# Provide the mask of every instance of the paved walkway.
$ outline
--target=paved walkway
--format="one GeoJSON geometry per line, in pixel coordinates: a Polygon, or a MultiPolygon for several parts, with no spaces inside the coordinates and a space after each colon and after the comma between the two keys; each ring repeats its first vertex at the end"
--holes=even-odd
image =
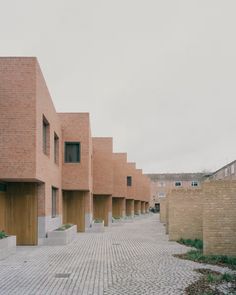
{"type": "Polygon", "coordinates": [[[185,252],[189,249],[174,242],[168,242],[168,238],[165,234],[163,225],[159,221],[159,215],[152,215],[132,222],[108,228],[105,233],[84,233],[78,234],[78,239],[68,246],[52,246],[18,247],[16,254],[0,262],[0,294],[49,295],[71,294],[120,295],[131,295],[135,294],[144,295],[158,294],[162,295],[167,294],[184,294],[183,289],[200,276],[192,270],[202,266],[220,271],[220,267],[205,266],[175,258],[171,254],[185,252]]]}

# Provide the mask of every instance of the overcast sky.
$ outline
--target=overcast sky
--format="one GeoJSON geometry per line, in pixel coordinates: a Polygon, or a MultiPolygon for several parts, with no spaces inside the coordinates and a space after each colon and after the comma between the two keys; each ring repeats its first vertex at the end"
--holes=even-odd
{"type": "Polygon", "coordinates": [[[39,1],[11,0],[6,1],[0,0],[0,56],[37,56],[56,108],[59,112],[90,112],[93,136],[114,136],[114,152],[128,152],[128,160],[137,162],[137,167],[147,172],[197,172],[205,169],[213,171],[236,158],[236,16],[236,1],[219,0],[187,0],[183,1],[173,0],[108,0],[104,1],[56,0],[39,1]]]}

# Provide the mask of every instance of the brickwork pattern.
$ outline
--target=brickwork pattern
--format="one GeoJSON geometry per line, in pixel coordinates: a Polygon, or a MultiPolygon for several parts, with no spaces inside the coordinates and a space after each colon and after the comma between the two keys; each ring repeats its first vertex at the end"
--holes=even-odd
{"type": "Polygon", "coordinates": [[[163,198],[161,199],[160,200],[160,220],[162,223],[166,223],[166,206],[167,198],[163,198]]]}
{"type": "Polygon", "coordinates": [[[204,199],[203,222],[204,254],[227,255],[232,255],[236,256],[236,181],[220,181],[215,181],[209,182],[204,184],[204,190],[205,194],[204,199]]]}
{"type": "Polygon", "coordinates": [[[202,219],[203,203],[203,191],[200,189],[176,189],[171,192],[168,196],[168,224],[169,240],[178,240],[182,238],[187,239],[202,239],[203,237],[202,219]]]}

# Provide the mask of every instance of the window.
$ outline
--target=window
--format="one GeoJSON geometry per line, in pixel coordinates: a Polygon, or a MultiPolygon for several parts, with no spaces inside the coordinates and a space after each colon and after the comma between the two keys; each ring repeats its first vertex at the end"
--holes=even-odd
{"type": "Polygon", "coordinates": [[[52,188],[52,213],[51,211],[52,215],[52,218],[55,218],[57,214],[57,197],[58,189],[53,187],[52,188]]]}
{"type": "Polygon", "coordinates": [[[160,187],[164,187],[165,186],[165,182],[161,181],[163,182],[159,182],[158,185],[160,187]]]}
{"type": "Polygon", "coordinates": [[[163,192],[159,192],[158,195],[160,198],[165,197],[165,193],[163,192]]]}
{"type": "Polygon", "coordinates": [[[0,183],[0,192],[5,192],[6,190],[6,184],[2,183],[0,183]]]}
{"type": "Polygon", "coordinates": [[[235,167],[233,163],[231,166],[231,174],[234,174],[235,172],[235,167]]]}
{"type": "Polygon", "coordinates": [[[59,138],[55,132],[54,133],[54,161],[57,165],[59,162],[59,138]]]}
{"type": "Polygon", "coordinates": [[[196,187],[200,185],[199,184],[198,181],[192,181],[191,185],[192,187],[196,187]]]}
{"type": "Polygon", "coordinates": [[[65,162],[68,163],[79,163],[80,161],[80,143],[78,142],[65,142],[65,162]]]}
{"type": "Polygon", "coordinates": [[[180,181],[176,181],[175,183],[175,187],[181,187],[182,186],[182,182],[180,181]]]}
{"type": "Polygon", "coordinates": [[[50,126],[46,118],[45,117],[44,115],[43,118],[43,152],[47,155],[49,155],[50,147],[50,126]]]}
{"type": "Polygon", "coordinates": [[[132,177],[131,176],[127,176],[127,186],[132,186],[132,177]]]}

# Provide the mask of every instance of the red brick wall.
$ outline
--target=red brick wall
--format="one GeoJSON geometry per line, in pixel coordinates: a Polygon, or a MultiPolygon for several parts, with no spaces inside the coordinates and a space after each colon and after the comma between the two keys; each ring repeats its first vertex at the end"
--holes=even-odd
{"type": "Polygon", "coordinates": [[[36,110],[36,58],[0,58],[0,136],[0,179],[34,179],[36,172],[36,152],[35,148],[36,138],[36,122],[35,118],[36,110]]]}
{"type": "Polygon", "coordinates": [[[125,197],[127,196],[127,192],[126,173],[126,169],[125,169],[127,162],[127,154],[125,153],[113,153],[113,197],[125,197]]]}
{"type": "Polygon", "coordinates": [[[100,195],[113,195],[113,139],[104,137],[105,138],[98,137],[94,137],[96,138],[92,138],[93,148],[93,194],[100,195]]]}
{"type": "Polygon", "coordinates": [[[91,135],[90,127],[89,114],[87,113],[59,113],[59,115],[62,127],[62,188],[66,190],[92,190],[92,158],[91,135]],[[80,142],[81,148],[81,154],[80,163],[64,163],[64,141],[73,142],[80,142]]]}
{"type": "Polygon", "coordinates": [[[127,199],[136,199],[136,178],[135,180],[136,172],[136,164],[134,163],[127,163],[126,168],[126,177],[129,176],[133,177],[132,178],[132,186],[127,186],[127,199]]]}

